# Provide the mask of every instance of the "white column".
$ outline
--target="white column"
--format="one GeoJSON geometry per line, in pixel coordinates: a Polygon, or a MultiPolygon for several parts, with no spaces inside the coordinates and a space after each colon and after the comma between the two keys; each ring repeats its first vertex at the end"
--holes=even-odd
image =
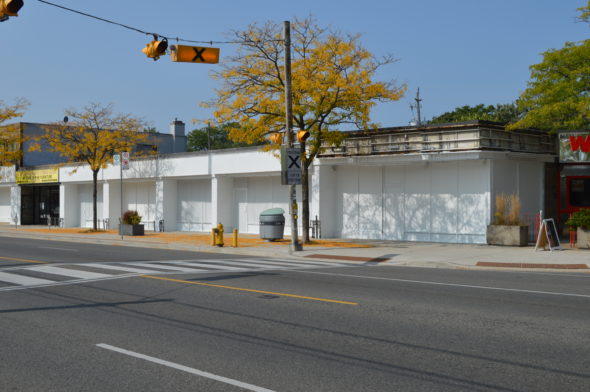
{"type": "Polygon", "coordinates": [[[219,186],[219,180],[217,177],[213,176],[211,179],[211,226],[214,227],[220,222],[219,217],[220,219],[219,202],[218,198],[219,192],[218,188],[219,186]]]}
{"type": "Polygon", "coordinates": [[[21,187],[17,185],[10,188],[10,198],[11,222],[14,224],[21,225],[21,187]]]}
{"type": "Polygon", "coordinates": [[[235,228],[237,228],[237,220],[233,215],[234,210],[232,200],[233,202],[233,177],[213,176],[211,180],[211,223],[214,228],[218,223],[222,223],[226,232],[232,231],[235,228]]]}
{"type": "MultiPolygon", "coordinates": [[[[101,215],[103,220],[108,218],[109,220],[110,218],[110,184],[106,181],[105,180],[102,184],[102,214],[98,214],[101,215]]],[[[98,222],[98,224],[99,228],[103,228],[102,223],[103,222],[98,222]]]]}
{"type": "Polygon", "coordinates": [[[63,218],[64,227],[80,227],[80,205],[77,192],[77,185],[73,184],[60,184],[60,218],[63,218]]]}
{"type": "Polygon", "coordinates": [[[158,227],[159,220],[164,220],[164,225],[165,231],[177,231],[177,204],[178,200],[177,189],[177,181],[169,179],[158,179],[156,183],[155,212],[156,230],[158,227]]]}
{"type": "Polygon", "coordinates": [[[320,165],[315,167],[314,174],[312,178],[312,207],[310,210],[310,219],[315,219],[316,214],[320,220],[322,237],[327,238],[338,236],[336,230],[338,220],[336,216],[337,211],[336,186],[337,188],[336,177],[336,166],[320,165]]]}
{"type": "Polygon", "coordinates": [[[104,215],[109,218],[110,222],[110,229],[117,229],[119,224],[119,220],[121,216],[121,184],[119,179],[109,182],[107,187],[108,191],[104,193],[104,198],[108,198],[108,209],[103,210],[108,214],[104,215]]]}
{"type": "Polygon", "coordinates": [[[317,164],[313,164],[310,168],[309,172],[310,176],[310,214],[309,219],[314,221],[316,214],[319,218],[320,200],[320,191],[321,193],[320,182],[321,172],[320,168],[317,164]]]}

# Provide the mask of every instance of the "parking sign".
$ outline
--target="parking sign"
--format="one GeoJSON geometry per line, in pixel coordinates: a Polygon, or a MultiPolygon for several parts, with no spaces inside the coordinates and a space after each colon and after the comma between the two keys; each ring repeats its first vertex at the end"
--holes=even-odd
{"type": "Polygon", "coordinates": [[[125,170],[129,169],[129,152],[122,152],[121,155],[121,159],[122,169],[125,170]]]}

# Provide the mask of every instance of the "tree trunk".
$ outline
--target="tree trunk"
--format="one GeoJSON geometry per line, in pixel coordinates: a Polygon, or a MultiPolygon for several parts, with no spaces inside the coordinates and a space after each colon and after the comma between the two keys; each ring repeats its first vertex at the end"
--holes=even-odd
{"type": "Polygon", "coordinates": [[[93,170],[93,230],[97,230],[98,229],[97,224],[97,188],[98,170],[93,170]]]}

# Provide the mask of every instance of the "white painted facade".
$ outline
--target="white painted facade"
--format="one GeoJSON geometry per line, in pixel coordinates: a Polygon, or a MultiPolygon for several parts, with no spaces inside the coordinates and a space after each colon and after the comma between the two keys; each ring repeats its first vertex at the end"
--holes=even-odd
{"type": "MultiPolygon", "coordinates": [[[[543,208],[544,163],[554,161],[551,155],[476,150],[456,152],[324,158],[316,160],[311,172],[310,197],[310,219],[320,218],[323,238],[346,238],[471,243],[485,243],[486,226],[491,222],[495,195],[503,192],[520,194],[524,213],[534,213],[543,208]]],[[[164,221],[166,231],[186,231],[207,232],[220,221],[228,231],[237,228],[240,232],[256,234],[259,230],[259,215],[264,209],[279,207],[288,212],[288,187],[280,184],[280,160],[271,153],[252,148],[245,148],[204,153],[180,153],[133,161],[129,170],[123,170],[123,194],[119,166],[110,166],[99,173],[98,198],[98,220],[110,219],[110,228],[115,228],[122,211],[130,209],[138,211],[150,230],[154,222],[164,221]]],[[[89,168],[59,167],[60,215],[65,227],[90,227],[92,223],[92,176],[89,168]]],[[[20,188],[15,182],[14,168],[4,168],[0,180],[0,221],[13,223],[20,220],[20,188]]],[[[289,219],[286,219],[286,234],[290,234],[289,219]]]]}

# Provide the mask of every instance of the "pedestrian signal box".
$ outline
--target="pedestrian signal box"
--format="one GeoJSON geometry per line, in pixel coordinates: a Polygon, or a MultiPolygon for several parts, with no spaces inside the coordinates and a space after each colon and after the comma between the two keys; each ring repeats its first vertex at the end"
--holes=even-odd
{"type": "Polygon", "coordinates": [[[170,45],[170,54],[172,62],[185,62],[202,63],[215,64],[219,62],[219,48],[203,47],[180,45],[170,45]]]}

